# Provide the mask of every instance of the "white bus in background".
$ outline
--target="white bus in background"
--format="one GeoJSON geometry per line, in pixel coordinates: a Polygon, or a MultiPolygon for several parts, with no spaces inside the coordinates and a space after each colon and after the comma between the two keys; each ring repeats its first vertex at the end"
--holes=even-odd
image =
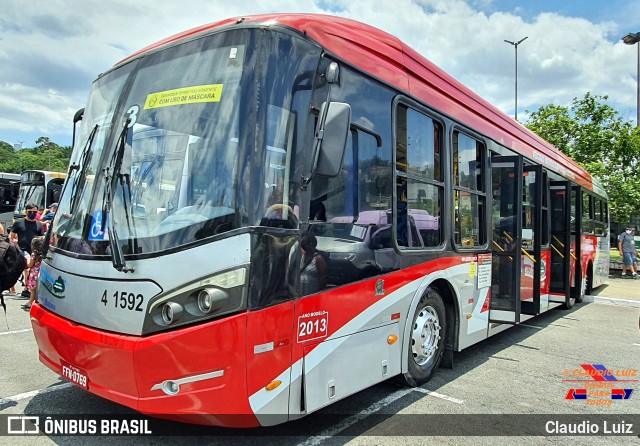
{"type": "Polygon", "coordinates": [[[7,226],[12,222],[14,210],[19,191],[20,183],[20,174],[12,173],[0,172],[0,222],[6,231],[7,226]]]}
{"type": "Polygon", "coordinates": [[[27,205],[32,203],[37,205],[39,210],[48,208],[53,203],[58,203],[66,177],[66,173],[39,170],[27,170],[19,174],[20,186],[14,210],[14,219],[23,218],[26,214],[25,210],[27,205]]]}

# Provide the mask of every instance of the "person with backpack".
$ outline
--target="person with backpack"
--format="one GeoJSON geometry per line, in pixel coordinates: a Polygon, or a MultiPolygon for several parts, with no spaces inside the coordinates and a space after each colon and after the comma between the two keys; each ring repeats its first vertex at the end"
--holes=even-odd
{"type": "MultiPolygon", "coordinates": [[[[25,257],[28,263],[31,252],[31,243],[34,237],[45,235],[44,232],[42,223],[36,219],[38,212],[38,208],[36,204],[31,203],[26,205],[26,215],[24,219],[19,219],[14,223],[9,236],[11,242],[17,244],[24,254],[25,257]]],[[[24,275],[24,280],[25,284],[28,276],[28,270],[25,270],[24,275]]],[[[23,292],[24,297],[29,297],[28,293],[23,292]]]]}
{"type": "Polygon", "coordinates": [[[6,319],[6,304],[2,292],[13,288],[18,279],[23,273],[23,271],[27,266],[25,258],[23,254],[15,244],[9,242],[3,238],[0,238],[0,306],[2,306],[4,310],[6,319]]]}

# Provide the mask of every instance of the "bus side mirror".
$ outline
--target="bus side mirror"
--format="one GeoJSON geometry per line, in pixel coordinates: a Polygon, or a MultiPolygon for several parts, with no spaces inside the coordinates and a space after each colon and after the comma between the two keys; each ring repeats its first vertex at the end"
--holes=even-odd
{"type": "Polygon", "coordinates": [[[75,144],[76,126],[79,121],[81,121],[84,115],[85,109],[81,107],[75,114],[73,118],[73,129],[72,146],[72,148],[75,144]]]}
{"type": "Polygon", "coordinates": [[[318,163],[314,174],[329,177],[336,177],[340,172],[346,148],[348,135],[351,122],[351,108],[349,104],[337,102],[330,102],[327,112],[322,141],[319,150],[318,163]]]}

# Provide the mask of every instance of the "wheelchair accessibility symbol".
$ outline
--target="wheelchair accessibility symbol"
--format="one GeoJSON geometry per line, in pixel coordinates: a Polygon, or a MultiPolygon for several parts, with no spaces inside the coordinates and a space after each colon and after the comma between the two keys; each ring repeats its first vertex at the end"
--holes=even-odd
{"type": "Polygon", "coordinates": [[[92,222],[88,239],[93,241],[104,240],[106,239],[106,224],[107,222],[105,218],[105,231],[102,231],[102,210],[95,210],[92,217],[92,222]]]}

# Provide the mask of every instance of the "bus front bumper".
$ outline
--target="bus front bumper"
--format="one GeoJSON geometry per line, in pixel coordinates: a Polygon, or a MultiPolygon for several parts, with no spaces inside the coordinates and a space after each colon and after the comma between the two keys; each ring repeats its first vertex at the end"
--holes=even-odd
{"type": "Polygon", "coordinates": [[[246,387],[244,338],[241,334],[246,323],[246,315],[242,314],[177,330],[141,337],[111,333],[84,326],[58,316],[35,302],[30,314],[41,362],[63,377],[95,394],[146,414],[190,423],[243,427],[257,426],[258,422],[251,410],[248,400],[246,387]]]}

